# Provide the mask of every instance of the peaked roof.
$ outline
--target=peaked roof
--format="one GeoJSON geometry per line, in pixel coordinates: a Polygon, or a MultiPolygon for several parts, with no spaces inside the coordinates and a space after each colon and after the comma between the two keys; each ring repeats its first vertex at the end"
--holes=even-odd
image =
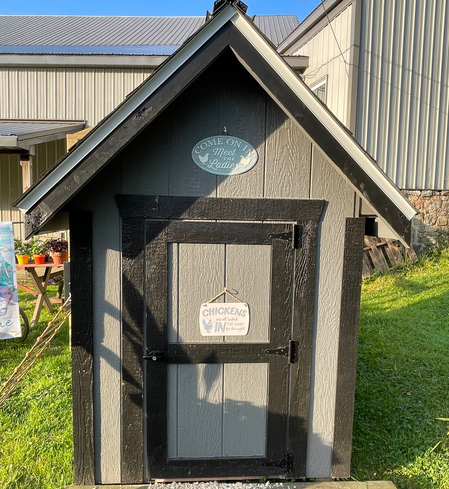
{"type": "Polygon", "coordinates": [[[230,48],[240,62],[287,114],[301,126],[343,174],[359,195],[378,215],[399,238],[408,243],[410,239],[410,220],[416,212],[395,186],[343,126],[296,75],[276,51],[273,45],[242,12],[230,4],[226,5],[124,101],[77,145],[46,173],[41,179],[13,204],[24,212],[28,235],[35,233],[61,209],[64,204],[69,200],[133,138],[148,125],[194,80],[225,50],[230,48]]]}
{"type": "MultiPolygon", "coordinates": [[[[101,54],[170,55],[202,26],[206,20],[206,16],[183,17],[93,16],[10,15],[0,16],[0,53],[41,54],[101,54]]],[[[253,17],[255,25],[276,45],[284,39],[299,25],[297,15],[266,15],[253,17]]]]}

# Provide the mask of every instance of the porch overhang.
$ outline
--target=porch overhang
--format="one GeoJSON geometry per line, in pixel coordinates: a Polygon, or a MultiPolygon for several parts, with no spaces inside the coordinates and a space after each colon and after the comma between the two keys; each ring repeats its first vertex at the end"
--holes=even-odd
{"type": "Polygon", "coordinates": [[[0,153],[15,154],[13,153],[25,154],[29,153],[32,146],[43,143],[57,140],[65,138],[67,134],[75,133],[83,129],[85,125],[84,121],[64,120],[43,120],[21,119],[14,120],[12,119],[0,119],[0,153]]]}

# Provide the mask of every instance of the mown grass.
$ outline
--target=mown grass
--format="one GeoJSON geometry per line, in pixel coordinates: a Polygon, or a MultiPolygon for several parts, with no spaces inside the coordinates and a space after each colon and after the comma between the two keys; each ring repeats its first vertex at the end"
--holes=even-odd
{"type": "Polygon", "coordinates": [[[353,450],[352,475],[359,480],[390,479],[398,488],[435,489],[449,488],[449,444],[447,440],[448,424],[435,418],[449,418],[449,252],[445,250],[424,259],[416,266],[401,272],[366,281],[362,289],[362,297],[353,450]]]}
{"type": "MultiPolygon", "coordinates": [[[[68,345],[68,326],[65,325],[25,377],[16,390],[0,409],[0,489],[60,489],[72,482],[72,459],[73,455],[70,356],[68,345]]],[[[42,333],[51,317],[44,309],[41,315],[40,322],[32,329],[25,343],[20,344],[10,340],[0,342],[0,385],[8,378],[38,337],[42,333]]],[[[30,319],[34,306],[33,297],[26,294],[20,294],[20,303],[30,319]]],[[[55,293],[56,288],[50,288],[50,295],[55,293]]]]}
{"type": "MultiPolygon", "coordinates": [[[[422,260],[418,265],[397,273],[369,280],[363,284],[360,332],[360,340],[353,446],[352,477],[358,480],[389,479],[400,489],[449,489],[449,424],[435,418],[449,418],[449,251],[444,251],[422,260]]],[[[0,410],[0,489],[61,489],[72,482],[72,419],[70,373],[70,353],[68,347],[68,330],[65,326],[13,395],[0,410]]],[[[6,379],[45,327],[50,317],[44,310],[39,325],[33,328],[25,345],[4,341],[0,342],[0,384],[6,379]]],[[[20,302],[31,318],[33,306],[29,296],[23,295],[20,302]]]]}

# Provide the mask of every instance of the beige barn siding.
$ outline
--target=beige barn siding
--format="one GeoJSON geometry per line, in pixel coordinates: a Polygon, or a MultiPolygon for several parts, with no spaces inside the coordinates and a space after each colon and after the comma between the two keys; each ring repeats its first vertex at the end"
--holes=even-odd
{"type": "Polygon", "coordinates": [[[18,155],[0,155],[0,221],[12,221],[14,224],[14,231],[16,236],[23,236],[22,227],[20,224],[23,219],[21,212],[17,209],[13,209],[10,204],[16,198],[22,193],[22,186],[21,169],[18,155]]]}
{"type": "Polygon", "coordinates": [[[449,110],[448,95],[449,64],[447,54],[449,50],[449,7],[446,1],[432,0],[404,0],[393,2],[389,0],[362,0],[362,34],[361,38],[359,98],[356,135],[358,140],[377,161],[380,166],[400,188],[413,189],[449,189],[449,164],[447,139],[449,110]]]}
{"type": "MultiPolygon", "coordinates": [[[[0,221],[11,221],[15,223],[15,235],[24,237],[23,222],[23,214],[17,209],[13,209],[11,203],[19,197],[22,193],[22,169],[18,155],[0,154],[0,221]]],[[[66,141],[63,139],[47,143],[40,144],[35,146],[35,154],[32,171],[34,181],[60,158],[66,151],[66,141]]]]}
{"type": "Polygon", "coordinates": [[[353,91],[354,79],[357,75],[355,64],[358,54],[358,45],[354,36],[357,14],[357,0],[346,2],[344,9],[336,15],[332,13],[329,16],[330,26],[326,17],[297,43],[288,54],[309,56],[309,67],[306,71],[303,78],[307,85],[311,86],[327,76],[327,105],[343,124],[353,130],[354,123],[350,108],[351,98],[357,94],[353,91]]]}
{"type": "Polygon", "coordinates": [[[55,119],[86,120],[89,126],[95,125],[117,106],[124,98],[150,75],[153,70],[147,69],[62,68],[31,68],[15,69],[0,67],[0,119],[55,119]]]}

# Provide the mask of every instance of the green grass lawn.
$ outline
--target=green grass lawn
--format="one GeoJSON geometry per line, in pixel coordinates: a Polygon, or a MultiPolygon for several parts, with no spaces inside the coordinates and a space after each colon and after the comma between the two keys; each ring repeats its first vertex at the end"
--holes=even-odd
{"type": "Polygon", "coordinates": [[[424,260],[416,267],[405,272],[393,274],[365,282],[363,286],[359,342],[359,352],[354,431],[352,474],[358,480],[390,479],[400,488],[449,488],[449,444],[447,440],[433,450],[439,441],[445,438],[449,424],[435,418],[449,418],[449,252],[445,251],[424,260]]]}
{"type": "MultiPolygon", "coordinates": [[[[0,489],[59,489],[72,482],[72,460],[73,456],[70,354],[68,346],[68,326],[65,325],[25,377],[16,390],[0,409],[0,489]]],[[[10,340],[0,341],[0,385],[4,383],[45,328],[51,317],[44,308],[39,323],[32,329],[24,345],[10,340]]],[[[33,296],[20,293],[20,303],[30,319],[34,308],[33,296]]],[[[49,296],[56,294],[56,287],[49,287],[49,296]]]]}
{"type": "MultiPolygon", "coordinates": [[[[354,430],[352,476],[358,480],[390,479],[401,489],[449,489],[449,424],[435,418],[449,418],[449,250],[424,260],[417,266],[406,271],[366,281],[363,285],[357,386],[354,430]]],[[[68,330],[65,326],[0,411],[0,489],[61,489],[72,482],[72,427],[70,371],[70,353],[68,347],[68,330]]],[[[33,328],[24,346],[10,341],[0,341],[0,383],[4,382],[45,327],[50,317],[44,310],[39,324],[33,328]]],[[[33,306],[32,297],[23,294],[20,302],[31,318],[33,306]]]]}

